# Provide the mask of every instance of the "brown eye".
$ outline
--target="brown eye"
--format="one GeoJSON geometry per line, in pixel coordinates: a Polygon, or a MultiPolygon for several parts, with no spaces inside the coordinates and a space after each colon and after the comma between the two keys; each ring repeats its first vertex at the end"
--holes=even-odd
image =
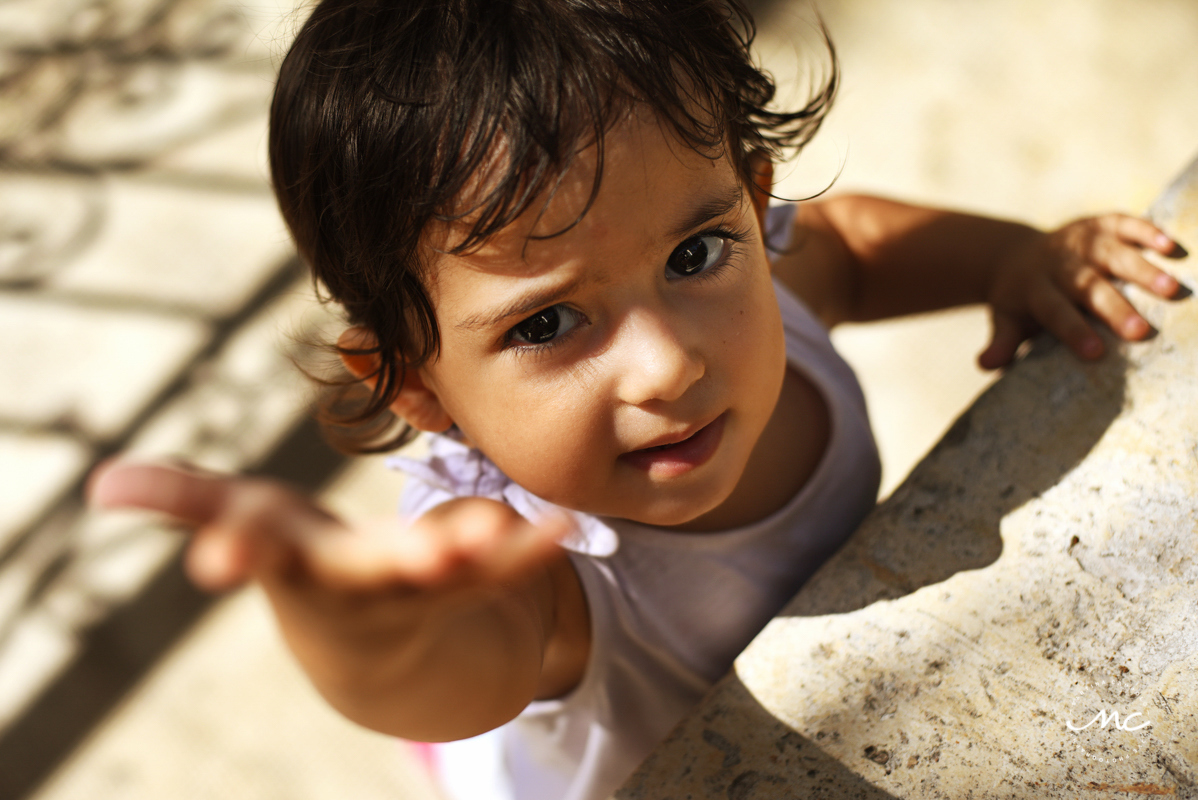
{"type": "Polygon", "coordinates": [[[509,333],[509,340],[518,344],[531,345],[539,345],[547,343],[574,328],[579,322],[579,313],[565,306],[553,305],[527,318],[512,328],[509,333]]]}
{"type": "Polygon", "coordinates": [[[667,259],[667,270],[677,275],[687,277],[700,274],[718,263],[724,249],[724,239],[717,236],[707,235],[705,236],[695,236],[685,241],[674,250],[667,259]]]}

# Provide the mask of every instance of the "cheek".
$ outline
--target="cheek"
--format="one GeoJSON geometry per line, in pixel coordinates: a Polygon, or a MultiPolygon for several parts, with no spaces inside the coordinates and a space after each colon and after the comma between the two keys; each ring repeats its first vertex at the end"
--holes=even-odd
{"type": "Polygon", "coordinates": [[[572,507],[578,504],[574,499],[601,480],[598,469],[606,443],[611,441],[609,415],[604,413],[600,394],[586,382],[564,375],[547,378],[517,378],[505,370],[494,370],[481,375],[469,393],[484,401],[480,403],[461,403],[462,415],[456,419],[464,434],[510,478],[543,499],[572,507]]]}
{"type": "Polygon", "coordinates": [[[721,332],[720,345],[723,351],[722,356],[737,384],[746,390],[766,393],[761,400],[771,408],[782,381],[786,365],[785,341],[780,312],[772,286],[767,277],[765,285],[759,284],[746,294],[725,317],[727,323],[721,332]]]}

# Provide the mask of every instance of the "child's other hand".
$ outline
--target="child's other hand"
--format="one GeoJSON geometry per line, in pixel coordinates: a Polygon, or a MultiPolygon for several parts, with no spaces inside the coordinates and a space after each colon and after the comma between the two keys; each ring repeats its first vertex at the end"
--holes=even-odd
{"type": "Polygon", "coordinates": [[[1022,342],[1041,327],[1050,331],[1082,359],[1091,360],[1103,355],[1104,345],[1081,311],[1088,310],[1126,341],[1144,340],[1153,330],[1111,281],[1128,280],[1163,298],[1174,298],[1181,288],[1178,281],[1149,262],[1141,255],[1144,248],[1175,258],[1185,254],[1183,249],[1149,221],[1119,213],[1076,220],[1053,232],[1037,234],[1015,249],[998,268],[988,296],[993,318],[992,341],[977,359],[983,368],[994,369],[1009,364],[1022,342]]]}

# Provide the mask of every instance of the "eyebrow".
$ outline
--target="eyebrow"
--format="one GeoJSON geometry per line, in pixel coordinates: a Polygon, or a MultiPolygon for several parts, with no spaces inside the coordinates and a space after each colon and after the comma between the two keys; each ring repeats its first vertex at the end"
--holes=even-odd
{"type": "Polygon", "coordinates": [[[547,287],[516,298],[507,304],[492,312],[486,312],[472,315],[456,323],[458,329],[474,330],[491,328],[510,318],[527,316],[540,309],[554,304],[571,293],[579,282],[575,280],[564,285],[547,287]]]}
{"type": "MultiPolygon", "coordinates": [[[[466,330],[483,330],[497,326],[510,318],[527,316],[543,308],[554,305],[558,301],[567,296],[575,289],[579,281],[575,280],[563,285],[547,287],[519,297],[494,311],[473,314],[458,322],[455,327],[466,330]]],[[[666,234],[669,239],[679,239],[713,219],[728,214],[740,206],[743,196],[743,190],[739,182],[735,182],[720,189],[717,194],[702,201],[692,209],[684,219],[666,234]]]]}
{"type": "Polygon", "coordinates": [[[740,206],[743,195],[743,190],[739,182],[734,182],[721,188],[717,194],[702,201],[675,227],[669,231],[668,238],[679,239],[712,219],[728,214],[740,206]]]}

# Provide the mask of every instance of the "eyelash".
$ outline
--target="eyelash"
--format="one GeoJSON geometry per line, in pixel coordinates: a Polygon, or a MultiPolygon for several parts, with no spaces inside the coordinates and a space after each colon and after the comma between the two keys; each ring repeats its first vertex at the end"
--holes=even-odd
{"type": "Polygon", "coordinates": [[[746,229],[738,231],[723,227],[710,228],[691,235],[688,239],[708,236],[721,238],[730,244],[719,263],[697,275],[691,276],[679,276],[673,280],[680,281],[701,282],[720,279],[740,254],[737,245],[742,245],[750,239],[751,235],[746,229]]]}
{"type": "MultiPolygon", "coordinates": [[[[721,238],[733,245],[725,253],[720,263],[697,275],[676,277],[674,281],[703,282],[720,279],[739,254],[736,245],[741,245],[750,240],[752,234],[745,230],[734,230],[724,227],[717,227],[699,231],[687,237],[685,241],[692,238],[708,236],[721,238]]],[[[563,335],[541,344],[530,344],[514,345],[511,328],[504,336],[503,348],[514,353],[519,358],[531,357],[535,358],[544,356],[560,344],[570,339],[579,326],[576,326],[563,335]]]]}
{"type": "MultiPolygon", "coordinates": [[[[545,356],[558,345],[570,339],[582,323],[580,323],[563,335],[557,336],[550,341],[538,344],[515,344],[510,329],[504,338],[504,349],[511,352],[520,358],[545,356]]],[[[575,311],[585,323],[586,319],[580,312],[575,311]]]]}

